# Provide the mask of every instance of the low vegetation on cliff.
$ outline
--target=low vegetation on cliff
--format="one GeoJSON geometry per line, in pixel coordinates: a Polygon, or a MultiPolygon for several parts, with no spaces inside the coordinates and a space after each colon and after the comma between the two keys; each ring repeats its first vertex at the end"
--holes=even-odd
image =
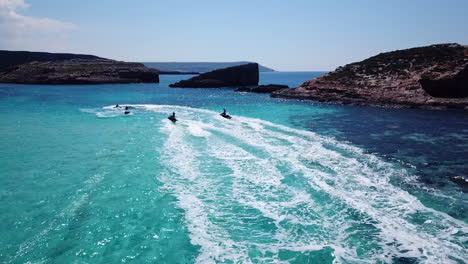
{"type": "Polygon", "coordinates": [[[276,97],[301,99],[352,104],[400,107],[445,108],[468,108],[468,47],[457,44],[440,44],[435,45],[383,53],[359,62],[339,67],[334,71],[323,76],[306,82],[294,89],[285,89],[273,92],[272,96],[276,97]]]}

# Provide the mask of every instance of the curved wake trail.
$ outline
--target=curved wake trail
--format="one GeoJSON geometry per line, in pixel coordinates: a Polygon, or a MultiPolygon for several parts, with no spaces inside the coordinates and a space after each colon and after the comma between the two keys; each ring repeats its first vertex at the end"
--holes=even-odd
{"type": "Polygon", "coordinates": [[[179,121],[175,125],[164,119],[160,132],[168,137],[163,147],[158,150],[166,170],[161,178],[169,192],[177,196],[179,207],[185,210],[186,220],[192,243],[200,246],[199,263],[231,261],[237,263],[289,262],[305,256],[314,259],[314,253],[319,253],[336,263],[391,262],[404,258],[412,258],[429,263],[463,263],[467,258],[465,246],[468,230],[465,223],[424,205],[414,196],[392,183],[412,178],[406,171],[350,145],[306,131],[294,129],[261,120],[234,116],[232,120],[225,120],[213,111],[177,106],[151,105],[131,105],[137,109],[161,113],[171,113],[175,108],[179,121]]]}

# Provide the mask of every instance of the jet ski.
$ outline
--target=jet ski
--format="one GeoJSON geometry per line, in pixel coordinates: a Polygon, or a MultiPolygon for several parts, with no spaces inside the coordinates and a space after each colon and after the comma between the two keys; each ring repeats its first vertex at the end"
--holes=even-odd
{"type": "Polygon", "coordinates": [[[174,113],[167,118],[172,121],[174,124],[177,120],[175,117],[175,113],[173,112],[174,113]]]}
{"type": "Polygon", "coordinates": [[[223,112],[219,114],[221,115],[221,116],[227,119],[231,119],[232,117],[226,113],[226,109],[223,109],[223,112]]]}
{"type": "Polygon", "coordinates": [[[225,113],[222,113],[219,115],[227,119],[231,119],[232,117],[229,115],[225,113]]]}

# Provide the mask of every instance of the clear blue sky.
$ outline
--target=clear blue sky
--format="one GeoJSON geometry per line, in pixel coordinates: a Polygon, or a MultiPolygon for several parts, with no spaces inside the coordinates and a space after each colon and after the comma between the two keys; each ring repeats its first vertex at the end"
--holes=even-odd
{"type": "Polygon", "coordinates": [[[169,1],[125,0],[0,0],[0,36],[0,49],[54,51],[92,54],[115,59],[131,61],[237,61],[244,60],[255,61],[278,70],[332,70],[338,66],[367,58],[380,52],[438,43],[455,42],[468,45],[468,0],[340,0],[313,1],[309,0],[240,0],[234,1],[212,0],[169,1]]]}

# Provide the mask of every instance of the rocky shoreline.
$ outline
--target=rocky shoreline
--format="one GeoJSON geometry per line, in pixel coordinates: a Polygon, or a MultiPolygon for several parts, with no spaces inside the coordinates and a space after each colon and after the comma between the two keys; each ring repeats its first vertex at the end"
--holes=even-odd
{"type": "Polygon", "coordinates": [[[306,82],[296,88],[274,91],[271,96],[280,98],[312,100],[322,102],[390,107],[403,107],[441,109],[454,108],[468,109],[468,47],[457,44],[441,44],[383,53],[360,62],[349,64],[339,68],[323,76],[306,82]]]}
{"type": "Polygon", "coordinates": [[[273,84],[269,84],[267,85],[262,85],[251,87],[241,87],[235,90],[235,91],[240,92],[259,93],[271,93],[278,90],[290,88],[286,85],[273,84]]]}

